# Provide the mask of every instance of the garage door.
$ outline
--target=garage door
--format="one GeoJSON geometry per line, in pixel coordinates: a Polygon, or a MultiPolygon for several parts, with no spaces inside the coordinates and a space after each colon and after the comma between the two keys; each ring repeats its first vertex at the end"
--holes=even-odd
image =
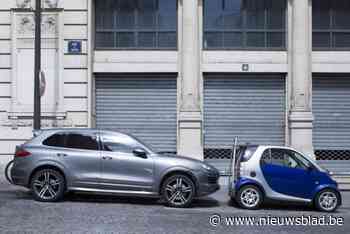
{"type": "Polygon", "coordinates": [[[350,172],[350,76],[339,76],[330,74],[328,75],[314,75],[313,80],[313,113],[315,118],[314,122],[313,137],[314,148],[317,159],[321,160],[321,163],[330,170],[334,172],[350,172]]]}
{"type": "Polygon", "coordinates": [[[157,75],[143,74],[141,75],[97,75],[96,80],[96,124],[97,128],[116,130],[133,134],[159,151],[176,152],[176,135],[177,99],[176,76],[167,74],[157,75]]]}
{"type": "Polygon", "coordinates": [[[240,143],[265,144],[284,145],[285,133],[285,78],[281,75],[263,75],[259,74],[253,75],[240,75],[206,74],[204,81],[204,121],[205,133],[204,137],[205,145],[205,158],[228,158],[230,154],[230,147],[232,147],[233,138],[238,135],[240,143]]]}

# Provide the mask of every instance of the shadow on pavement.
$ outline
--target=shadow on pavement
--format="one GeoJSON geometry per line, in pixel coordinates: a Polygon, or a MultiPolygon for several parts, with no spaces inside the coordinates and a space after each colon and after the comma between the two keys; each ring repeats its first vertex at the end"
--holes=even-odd
{"type": "Polygon", "coordinates": [[[120,196],[105,194],[95,194],[75,193],[69,192],[71,193],[66,194],[64,198],[63,202],[67,201],[72,202],[81,202],[102,203],[109,203],[128,204],[150,205],[160,204],[159,199],[155,198],[135,197],[124,196],[120,196]]]}
{"type": "MultiPolygon", "coordinates": [[[[84,193],[68,192],[64,197],[63,202],[78,202],[85,203],[83,202],[96,203],[109,203],[128,204],[151,205],[164,205],[164,202],[160,198],[143,197],[121,196],[109,194],[92,194],[84,193]]],[[[6,190],[0,190],[0,197],[9,200],[30,200],[34,201],[30,190],[24,188],[20,188],[10,185],[9,185],[6,190]]],[[[216,207],[220,205],[218,200],[211,197],[201,197],[193,200],[191,207],[202,208],[207,208],[216,207]]]]}
{"type": "MultiPolygon", "coordinates": [[[[164,205],[164,201],[159,198],[141,197],[119,196],[107,194],[106,195],[102,194],[96,194],[74,193],[69,193],[64,197],[64,201],[75,202],[81,202],[104,203],[114,203],[123,204],[146,205],[164,205]]],[[[193,200],[191,207],[196,208],[206,208],[215,207],[219,206],[219,202],[211,197],[206,197],[202,198],[198,198],[193,200]]]]}
{"type": "MultiPolygon", "coordinates": [[[[307,204],[298,203],[284,202],[268,201],[260,207],[260,210],[271,211],[294,211],[307,212],[324,213],[317,210],[312,206],[307,204]]],[[[237,202],[233,201],[229,201],[228,204],[229,206],[242,210],[246,210],[238,206],[237,202]]],[[[336,213],[340,212],[338,211],[334,212],[336,213]]]]}
{"type": "Polygon", "coordinates": [[[3,198],[7,200],[15,200],[19,199],[26,200],[33,200],[31,192],[28,190],[22,189],[20,190],[16,189],[10,190],[0,190],[0,197],[3,198]]]}

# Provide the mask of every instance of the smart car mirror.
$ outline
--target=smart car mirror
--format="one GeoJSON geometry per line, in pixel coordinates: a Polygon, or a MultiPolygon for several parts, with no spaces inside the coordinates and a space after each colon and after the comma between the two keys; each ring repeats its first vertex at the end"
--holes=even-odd
{"type": "Polygon", "coordinates": [[[309,171],[313,171],[314,167],[313,166],[309,164],[308,166],[307,164],[307,170],[309,171]]]}
{"type": "Polygon", "coordinates": [[[147,158],[147,154],[145,150],[140,148],[137,148],[133,150],[133,154],[138,157],[143,158],[147,158]]]}

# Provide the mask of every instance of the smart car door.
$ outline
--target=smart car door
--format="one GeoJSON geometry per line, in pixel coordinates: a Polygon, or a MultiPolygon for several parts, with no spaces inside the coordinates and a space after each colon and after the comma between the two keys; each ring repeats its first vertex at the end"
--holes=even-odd
{"type": "Polygon", "coordinates": [[[310,199],[313,191],[316,185],[315,176],[315,172],[309,169],[309,166],[296,157],[295,152],[287,149],[272,148],[267,150],[264,154],[260,164],[262,172],[266,181],[272,190],[281,194],[297,197],[301,198],[310,199]]]}
{"type": "Polygon", "coordinates": [[[128,135],[117,133],[101,133],[102,155],[102,175],[101,180],[102,186],[106,189],[132,191],[144,191],[151,192],[154,184],[154,171],[153,158],[148,154],[146,149],[143,149],[142,145],[133,138],[128,135]],[[135,153],[144,150],[145,154],[142,156],[135,153]]]}

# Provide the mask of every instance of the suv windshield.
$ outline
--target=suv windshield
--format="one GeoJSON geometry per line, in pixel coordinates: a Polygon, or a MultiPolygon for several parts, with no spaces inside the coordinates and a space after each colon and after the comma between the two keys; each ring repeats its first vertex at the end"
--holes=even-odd
{"type": "Polygon", "coordinates": [[[156,151],[155,151],[153,147],[146,143],[141,140],[135,136],[127,135],[129,136],[135,140],[140,144],[144,146],[144,149],[145,147],[148,151],[153,152],[158,152],[156,151]]]}

